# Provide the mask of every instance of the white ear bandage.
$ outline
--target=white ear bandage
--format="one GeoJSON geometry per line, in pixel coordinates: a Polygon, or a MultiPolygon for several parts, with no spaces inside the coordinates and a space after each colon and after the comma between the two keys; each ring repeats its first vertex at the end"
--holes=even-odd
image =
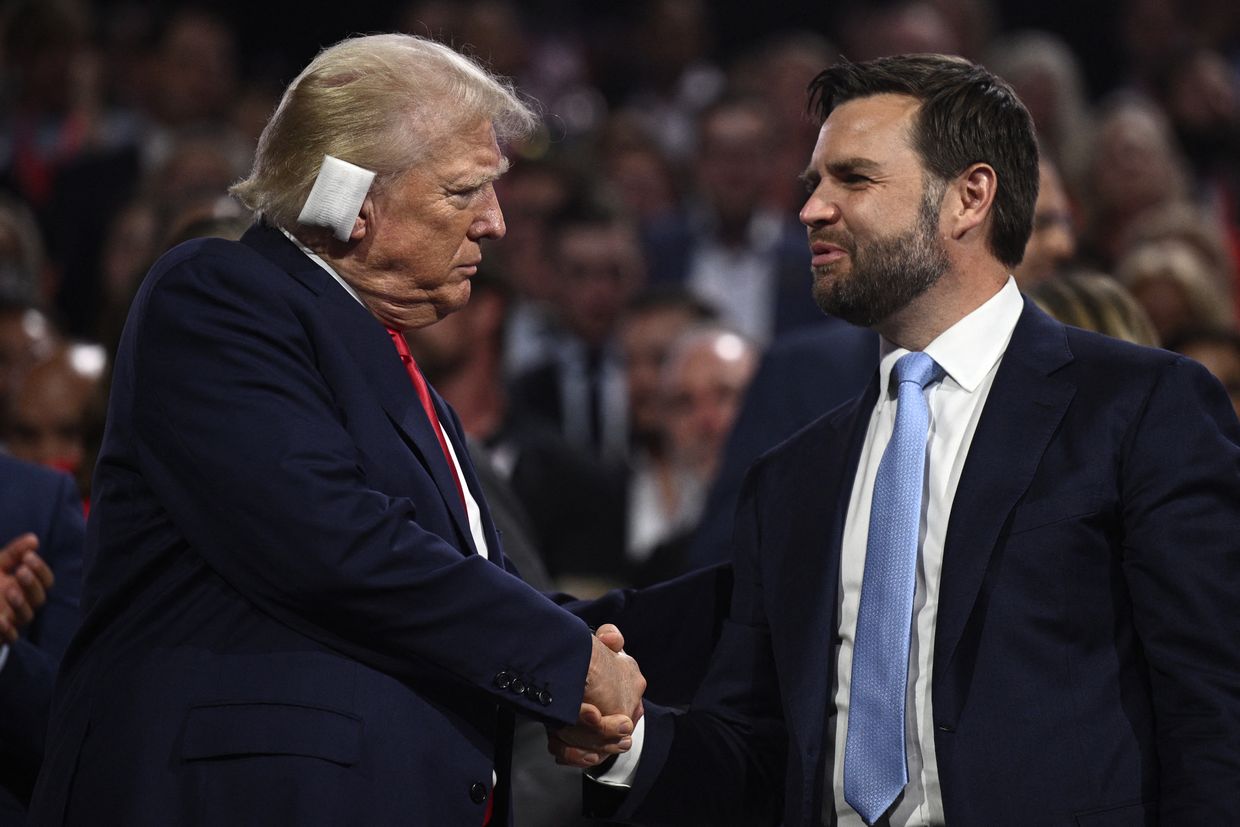
{"type": "Polygon", "coordinates": [[[300,224],[330,228],[337,239],[344,242],[349,240],[357,217],[376,173],[326,154],[317,177],[298,219],[300,224]]]}

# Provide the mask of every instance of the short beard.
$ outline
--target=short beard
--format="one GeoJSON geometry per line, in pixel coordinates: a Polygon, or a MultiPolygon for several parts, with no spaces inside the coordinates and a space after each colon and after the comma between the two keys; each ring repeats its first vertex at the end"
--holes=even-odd
{"type": "Polygon", "coordinates": [[[933,286],[949,268],[950,264],[945,248],[938,235],[939,216],[945,184],[931,180],[926,183],[916,225],[900,235],[869,240],[861,251],[852,238],[832,241],[847,250],[851,271],[833,280],[825,278],[829,266],[814,269],[813,295],[823,312],[858,326],[871,327],[882,322],[933,286]]]}

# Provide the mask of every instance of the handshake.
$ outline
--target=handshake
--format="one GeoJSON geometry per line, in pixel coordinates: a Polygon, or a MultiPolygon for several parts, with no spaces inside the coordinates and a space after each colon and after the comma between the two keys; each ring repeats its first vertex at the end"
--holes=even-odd
{"type": "Polygon", "coordinates": [[[595,766],[610,757],[631,749],[633,729],[643,713],[642,697],[646,688],[646,682],[635,660],[623,652],[624,640],[618,628],[611,624],[604,624],[592,639],[593,650],[586,678],[585,691],[577,725],[548,731],[548,749],[556,758],[557,763],[584,769],[595,766]]]}

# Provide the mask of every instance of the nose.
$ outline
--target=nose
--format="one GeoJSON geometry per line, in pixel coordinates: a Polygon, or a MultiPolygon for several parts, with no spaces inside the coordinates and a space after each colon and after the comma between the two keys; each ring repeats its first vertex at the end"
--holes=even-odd
{"type": "Polygon", "coordinates": [[[470,227],[469,236],[471,240],[476,241],[486,238],[497,240],[503,238],[506,233],[506,226],[501,208],[493,187],[488,184],[485,200],[470,227]]]}
{"type": "Polygon", "coordinates": [[[809,196],[799,212],[799,219],[806,227],[812,229],[833,224],[839,220],[841,212],[839,206],[820,185],[809,196]]]}

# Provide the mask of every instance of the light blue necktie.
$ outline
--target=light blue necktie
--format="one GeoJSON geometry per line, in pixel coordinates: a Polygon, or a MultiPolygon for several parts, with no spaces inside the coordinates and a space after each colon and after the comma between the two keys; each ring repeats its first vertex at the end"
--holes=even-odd
{"type": "Polygon", "coordinates": [[[844,771],[844,799],[871,825],[882,816],[908,782],[905,748],[906,688],[929,413],[924,387],[943,376],[943,370],[924,352],[909,352],[896,362],[893,373],[897,386],[897,410],[892,436],[879,464],[872,497],[869,531],[854,646],[844,771]]]}

